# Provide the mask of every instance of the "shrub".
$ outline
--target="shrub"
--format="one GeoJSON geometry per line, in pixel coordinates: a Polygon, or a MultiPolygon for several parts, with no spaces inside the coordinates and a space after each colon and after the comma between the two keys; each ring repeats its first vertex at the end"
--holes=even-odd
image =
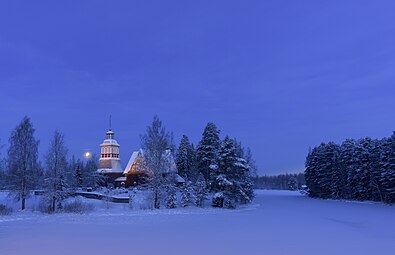
{"type": "Polygon", "coordinates": [[[49,214],[54,213],[51,207],[51,203],[50,199],[46,196],[44,196],[39,202],[37,210],[40,211],[40,212],[49,214]]]}
{"type": "Polygon", "coordinates": [[[12,208],[5,206],[7,205],[1,204],[0,205],[0,215],[10,215],[12,212],[13,211],[12,208]]]}
{"type": "Polygon", "coordinates": [[[64,204],[63,211],[67,213],[85,214],[86,213],[93,211],[94,207],[92,204],[86,203],[83,202],[78,199],[75,200],[64,204]]]}
{"type": "Polygon", "coordinates": [[[222,208],[224,205],[224,196],[222,192],[219,192],[215,194],[212,199],[212,206],[214,207],[218,207],[222,208]]]}

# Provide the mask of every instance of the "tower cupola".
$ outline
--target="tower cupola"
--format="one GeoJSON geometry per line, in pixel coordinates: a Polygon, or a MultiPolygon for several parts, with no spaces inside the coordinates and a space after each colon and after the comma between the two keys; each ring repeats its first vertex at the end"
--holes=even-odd
{"type": "MultiPolygon", "coordinates": [[[[111,129],[111,116],[110,121],[109,129],[106,133],[106,137],[104,141],[100,145],[100,156],[98,170],[99,173],[116,173],[123,174],[123,169],[120,162],[120,146],[115,139],[115,133],[111,129]]],[[[118,178],[118,175],[114,176],[118,178]]]]}

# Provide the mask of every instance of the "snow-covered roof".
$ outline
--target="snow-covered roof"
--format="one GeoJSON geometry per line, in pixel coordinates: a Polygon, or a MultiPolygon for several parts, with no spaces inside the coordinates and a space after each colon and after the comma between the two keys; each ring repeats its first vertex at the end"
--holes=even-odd
{"type": "Polygon", "coordinates": [[[130,170],[133,164],[137,158],[140,153],[142,153],[142,150],[138,150],[140,151],[134,151],[131,156],[126,167],[123,172],[125,174],[129,173],[130,170]]]}
{"type": "Polygon", "coordinates": [[[179,183],[185,183],[185,179],[180,176],[181,175],[176,174],[176,182],[179,183]]]}
{"type": "Polygon", "coordinates": [[[98,169],[97,172],[102,173],[123,173],[123,169],[119,158],[100,158],[99,161],[99,167],[102,167],[98,169]],[[103,167],[104,166],[106,167],[103,167]]]}
{"type": "Polygon", "coordinates": [[[101,145],[99,146],[109,145],[118,146],[118,147],[120,146],[116,140],[114,139],[105,139],[101,145]]]}
{"type": "MultiPolygon", "coordinates": [[[[170,150],[166,150],[163,155],[166,160],[168,160],[169,166],[168,168],[164,169],[163,173],[177,172],[177,169],[176,164],[170,150]]],[[[125,169],[123,173],[127,175],[130,171],[137,158],[140,157],[144,158],[144,150],[140,149],[140,150],[133,152],[125,169]]]]}
{"type": "Polygon", "coordinates": [[[123,177],[119,177],[115,179],[115,181],[119,181],[124,182],[127,180],[125,176],[121,176],[123,177]]]}

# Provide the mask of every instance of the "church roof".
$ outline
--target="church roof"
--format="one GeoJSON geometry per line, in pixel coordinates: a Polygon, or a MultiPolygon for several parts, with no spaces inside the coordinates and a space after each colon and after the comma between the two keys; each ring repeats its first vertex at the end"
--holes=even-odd
{"type": "MultiPolygon", "coordinates": [[[[166,160],[168,160],[169,166],[168,168],[164,169],[163,173],[177,172],[177,169],[176,164],[170,150],[166,150],[163,155],[166,160]]],[[[139,158],[137,157],[144,157],[144,152],[141,148],[140,150],[133,152],[125,169],[123,173],[126,174],[127,174],[130,172],[133,165],[133,164],[138,163],[135,161],[139,158]]]]}
{"type": "Polygon", "coordinates": [[[116,140],[114,139],[105,139],[101,145],[99,146],[107,145],[119,146],[118,147],[120,146],[116,140]]]}
{"type": "Polygon", "coordinates": [[[99,159],[99,168],[97,171],[97,172],[102,173],[123,173],[123,169],[119,159],[115,158],[103,158],[99,159]]]}
{"type": "Polygon", "coordinates": [[[141,153],[142,153],[140,149],[139,151],[134,151],[131,156],[125,169],[123,173],[126,174],[130,172],[128,171],[130,171],[133,164],[136,160],[140,152],[141,153]]]}

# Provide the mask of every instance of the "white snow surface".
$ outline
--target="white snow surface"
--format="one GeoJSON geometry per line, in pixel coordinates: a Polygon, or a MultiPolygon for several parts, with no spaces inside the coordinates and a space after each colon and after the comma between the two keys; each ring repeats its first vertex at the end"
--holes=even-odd
{"type": "MultiPolygon", "coordinates": [[[[63,214],[47,215],[30,210],[35,206],[31,198],[28,202],[28,212],[15,212],[9,216],[0,216],[0,254],[8,255],[21,254],[144,254],[218,254],[260,254],[276,255],[280,254],[327,255],[340,254],[392,254],[395,247],[395,207],[377,203],[366,203],[313,199],[291,191],[257,191],[254,204],[234,210],[207,208],[187,208],[152,210],[131,210],[128,204],[116,204],[95,200],[83,199],[97,206],[94,211],[85,215],[63,214]]],[[[8,201],[1,193],[0,202],[8,201]]]]}

